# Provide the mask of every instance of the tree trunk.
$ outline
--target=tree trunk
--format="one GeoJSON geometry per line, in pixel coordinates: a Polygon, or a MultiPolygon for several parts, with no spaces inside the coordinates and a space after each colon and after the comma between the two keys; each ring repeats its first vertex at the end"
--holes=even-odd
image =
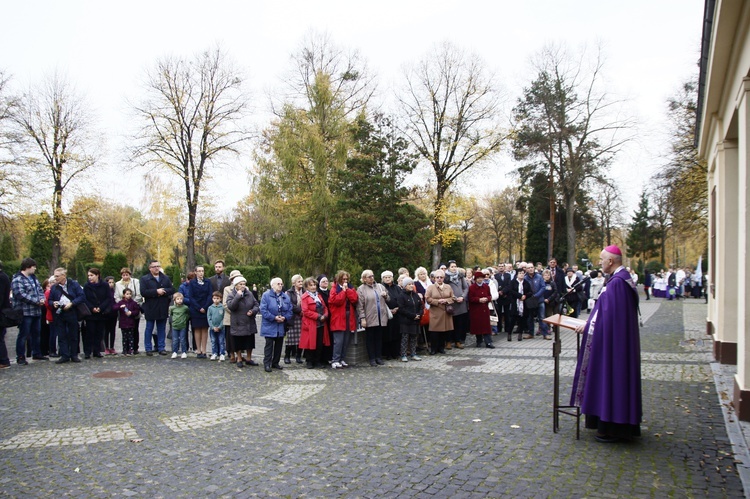
{"type": "Polygon", "coordinates": [[[565,194],[566,214],[567,246],[567,261],[572,267],[576,262],[576,232],[574,224],[575,206],[575,193],[565,194]]]}
{"type": "Polygon", "coordinates": [[[432,259],[432,270],[436,270],[439,266],[441,262],[443,245],[443,233],[445,229],[444,209],[445,199],[445,194],[448,188],[444,179],[438,178],[437,183],[436,196],[434,204],[433,225],[434,232],[433,236],[432,259]]]}
{"type": "Polygon", "coordinates": [[[189,210],[188,224],[186,232],[186,273],[192,271],[195,267],[195,224],[197,208],[197,203],[188,203],[188,212],[189,210]]]}
{"type": "Polygon", "coordinates": [[[56,181],[55,189],[53,195],[53,211],[52,220],[53,224],[52,231],[52,244],[50,261],[48,262],[50,272],[59,267],[61,252],[61,245],[60,236],[62,232],[63,217],[62,206],[62,193],[63,189],[60,182],[56,181]]]}
{"type": "Polygon", "coordinates": [[[438,269],[442,256],[442,243],[438,242],[438,243],[433,244],[432,251],[432,270],[438,269]]]}

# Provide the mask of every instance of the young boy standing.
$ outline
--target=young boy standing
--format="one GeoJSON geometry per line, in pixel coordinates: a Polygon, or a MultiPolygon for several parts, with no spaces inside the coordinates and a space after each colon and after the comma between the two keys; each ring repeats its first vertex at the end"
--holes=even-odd
{"type": "Polygon", "coordinates": [[[216,291],[212,295],[212,300],[213,304],[208,308],[207,315],[210,336],[212,348],[212,355],[209,360],[214,360],[225,361],[225,355],[224,314],[224,308],[221,302],[223,297],[222,292],[216,291]]]}
{"type": "Polygon", "coordinates": [[[184,303],[184,295],[178,292],[173,295],[174,301],[174,305],[169,307],[169,315],[172,325],[172,342],[173,350],[172,359],[176,359],[181,345],[182,351],[181,359],[187,359],[187,328],[189,317],[189,309],[184,303]]]}

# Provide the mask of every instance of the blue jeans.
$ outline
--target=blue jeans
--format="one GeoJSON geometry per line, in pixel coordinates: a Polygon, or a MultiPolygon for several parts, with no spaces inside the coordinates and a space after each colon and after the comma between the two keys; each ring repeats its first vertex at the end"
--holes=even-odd
{"type": "Polygon", "coordinates": [[[25,347],[27,339],[31,341],[32,356],[41,356],[40,342],[41,326],[41,316],[24,316],[18,327],[18,334],[16,344],[16,354],[18,359],[25,358],[25,347]]]}
{"type": "Polygon", "coordinates": [[[347,348],[351,338],[352,333],[347,331],[333,331],[334,342],[333,355],[332,362],[340,362],[345,359],[347,348]]]}
{"type": "Polygon", "coordinates": [[[219,355],[226,354],[225,339],[224,328],[222,327],[219,332],[214,331],[213,327],[209,327],[209,331],[211,343],[212,354],[219,355]]]}
{"type": "Polygon", "coordinates": [[[550,335],[549,328],[547,324],[543,322],[545,318],[546,312],[546,305],[542,300],[538,308],[537,317],[538,317],[540,326],[539,327],[540,333],[544,336],[550,335]]]}
{"type": "Polygon", "coordinates": [[[187,327],[182,329],[173,329],[172,334],[172,352],[176,353],[180,352],[180,345],[182,348],[182,353],[187,353],[187,327]]]}
{"type": "Polygon", "coordinates": [[[160,319],[158,320],[147,320],[144,335],[145,350],[148,352],[153,349],[152,341],[152,337],[154,326],[156,326],[157,334],[157,351],[166,351],[166,327],[167,319],[160,319]]]}

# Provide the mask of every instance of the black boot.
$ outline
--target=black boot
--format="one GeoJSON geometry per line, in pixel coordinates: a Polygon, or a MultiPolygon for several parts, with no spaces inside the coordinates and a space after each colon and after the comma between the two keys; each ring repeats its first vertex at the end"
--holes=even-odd
{"type": "Polygon", "coordinates": [[[512,341],[512,332],[508,332],[507,339],[507,341],[512,341]]]}
{"type": "Polygon", "coordinates": [[[521,331],[520,330],[517,337],[517,341],[522,341],[522,337],[523,335],[521,331]]]}
{"type": "Polygon", "coordinates": [[[291,364],[291,359],[290,361],[291,354],[291,350],[293,347],[287,345],[285,349],[285,353],[284,362],[286,364],[291,364]]]}
{"type": "Polygon", "coordinates": [[[302,364],[303,362],[301,356],[302,358],[302,349],[297,346],[296,348],[295,346],[296,356],[296,363],[298,364],[302,364]]]}

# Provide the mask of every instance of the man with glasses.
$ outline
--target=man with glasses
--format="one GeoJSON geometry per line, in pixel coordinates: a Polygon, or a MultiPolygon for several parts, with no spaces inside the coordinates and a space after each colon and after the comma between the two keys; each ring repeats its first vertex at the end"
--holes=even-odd
{"type": "Polygon", "coordinates": [[[166,325],[169,313],[169,306],[175,290],[170,279],[162,271],[159,261],[154,260],[149,263],[149,273],[141,277],[140,282],[141,297],[145,300],[141,306],[146,320],[146,326],[144,337],[145,349],[148,356],[153,356],[152,334],[155,326],[157,331],[157,342],[156,349],[160,355],[167,355],[166,346],[166,325]]]}

